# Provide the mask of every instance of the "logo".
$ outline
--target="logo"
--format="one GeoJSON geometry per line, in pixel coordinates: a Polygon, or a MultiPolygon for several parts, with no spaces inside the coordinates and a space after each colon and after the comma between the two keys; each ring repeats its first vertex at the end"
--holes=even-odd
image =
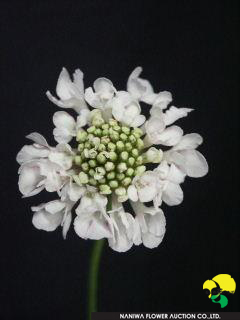
{"type": "Polygon", "coordinates": [[[234,294],[236,289],[236,283],[235,281],[230,275],[226,274],[220,274],[209,280],[205,281],[203,285],[203,290],[208,294],[208,298],[212,300],[213,303],[219,303],[221,306],[222,309],[228,305],[228,299],[225,294],[226,293],[234,294]]]}

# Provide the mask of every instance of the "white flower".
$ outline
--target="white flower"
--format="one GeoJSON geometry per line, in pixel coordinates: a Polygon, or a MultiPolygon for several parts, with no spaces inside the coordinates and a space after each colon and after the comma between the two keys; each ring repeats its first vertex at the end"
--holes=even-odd
{"type": "Polygon", "coordinates": [[[112,99],[112,113],[115,119],[128,126],[134,127],[138,127],[142,125],[145,121],[145,116],[140,114],[141,113],[141,109],[139,104],[136,99],[135,101],[132,97],[128,92],[122,91],[118,91],[116,97],[112,99]]]}
{"type": "Polygon", "coordinates": [[[160,165],[154,170],[158,178],[158,192],[154,200],[153,199],[155,207],[159,207],[162,203],[163,200],[167,205],[171,206],[178,205],[183,201],[183,192],[180,186],[180,184],[184,182],[185,174],[180,170],[172,163],[170,167],[166,161],[162,161],[160,165]]]}
{"type": "Polygon", "coordinates": [[[152,86],[148,80],[140,78],[139,77],[142,71],[142,67],[136,67],[130,75],[127,84],[127,89],[130,94],[136,99],[157,107],[163,109],[167,108],[168,104],[172,101],[172,97],[171,93],[167,91],[163,91],[158,93],[154,93],[152,86]]]}
{"type": "Polygon", "coordinates": [[[157,178],[153,171],[147,171],[140,176],[136,176],[133,180],[131,185],[129,186],[128,191],[128,195],[130,200],[135,201],[147,202],[152,201],[155,197],[157,193],[157,178]]]}
{"type": "Polygon", "coordinates": [[[71,141],[73,137],[76,137],[77,133],[78,130],[86,125],[88,121],[89,112],[91,112],[87,109],[83,109],[82,111],[81,109],[79,116],[78,115],[76,122],[73,117],[66,112],[64,111],[59,111],[54,113],[53,118],[53,122],[55,126],[53,132],[55,140],[59,143],[67,143],[71,141]]]}
{"type": "Polygon", "coordinates": [[[54,200],[47,203],[42,204],[38,206],[34,206],[31,208],[34,213],[32,221],[33,224],[37,229],[47,231],[54,231],[60,224],[63,228],[63,235],[64,239],[65,239],[71,223],[72,218],[71,211],[73,203],[69,202],[64,202],[60,200],[54,200]]]}
{"type": "Polygon", "coordinates": [[[17,156],[17,160],[21,165],[18,172],[19,174],[19,189],[25,198],[40,193],[44,188],[50,192],[59,191],[68,178],[66,171],[72,167],[72,160],[73,154],[69,145],[58,145],[56,148],[50,147],[44,137],[37,133],[32,133],[26,137],[36,142],[32,145],[25,145],[20,151],[17,156]]]}
{"type": "Polygon", "coordinates": [[[77,216],[74,221],[74,227],[75,231],[80,238],[87,239],[98,240],[104,238],[108,238],[112,236],[111,229],[109,225],[109,218],[106,212],[107,198],[104,196],[97,193],[89,193],[82,197],[79,205],[76,209],[77,216]]]}
{"type": "Polygon", "coordinates": [[[76,69],[73,75],[73,82],[70,78],[68,71],[64,67],[59,76],[56,88],[56,92],[59,100],[53,96],[49,91],[46,92],[47,96],[53,103],[62,108],[72,108],[79,113],[83,109],[88,108],[84,100],[84,91],[83,78],[83,74],[80,69],[76,69]]]}
{"type": "Polygon", "coordinates": [[[207,174],[208,170],[208,165],[206,160],[202,154],[199,151],[195,150],[203,141],[202,137],[199,134],[193,133],[191,134],[187,134],[183,136],[179,142],[173,148],[168,151],[164,152],[164,157],[169,163],[173,163],[188,176],[196,178],[201,177],[207,174]]]}
{"type": "Polygon", "coordinates": [[[132,246],[133,244],[133,240],[135,229],[135,225],[136,223],[133,217],[130,213],[125,212],[123,206],[117,202],[115,197],[112,203],[112,210],[108,212],[110,217],[110,222],[109,222],[113,231],[113,236],[108,239],[109,246],[114,250],[120,252],[125,252],[129,250],[132,246]]]}
{"type": "Polygon", "coordinates": [[[85,99],[89,104],[91,106],[94,108],[100,109],[102,112],[104,119],[109,119],[111,116],[111,107],[112,109],[111,102],[112,98],[113,98],[116,91],[111,81],[106,78],[101,77],[94,81],[93,87],[95,91],[95,93],[91,87],[90,87],[85,90],[85,99]]]}
{"type": "Polygon", "coordinates": [[[108,239],[109,247],[118,252],[126,252],[134,245],[144,244],[147,248],[155,248],[161,243],[165,233],[166,220],[160,207],[163,202],[170,206],[179,205],[183,200],[183,191],[181,186],[186,176],[201,177],[209,171],[205,157],[195,149],[202,143],[202,137],[195,133],[183,135],[183,130],[174,124],[177,120],[187,116],[194,109],[169,106],[172,101],[172,94],[167,91],[155,92],[149,81],[140,77],[143,68],[138,67],[130,74],[127,84],[127,91],[117,91],[110,80],[102,77],[93,82],[93,88],[89,87],[84,91],[83,74],[79,69],[75,70],[72,81],[65,67],[60,73],[56,89],[57,99],[48,91],[47,96],[55,104],[63,108],[73,108],[78,114],[76,118],[64,111],[55,112],[53,116],[54,129],[53,134],[58,145],[50,146],[44,137],[35,132],[26,137],[34,142],[22,148],[17,155],[17,160],[20,165],[19,172],[19,189],[24,197],[32,196],[44,190],[57,193],[60,199],[48,202],[33,208],[33,225],[40,230],[54,231],[60,225],[65,239],[71,223],[73,207],[75,208],[74,229],[77,235],[84,239],[98,240],[104,238],[108,239]],[[150,115],[148,119],[141,113],[141,101],[150,105],[150,115]],[[129,200],[136,214],[125,211],[122,203],[129,200]],[[158,164],[157,168],[149,170],[149,165],[158,164]],[[147,207],[144,203],[153,201],[153,206],[147,207]],[[73,145],[67,144],[74,140],[73,145]]]}
{"type": "Polygon", "coordinates": [[[130,202],[136,214],[135,220],[137,225],[135,227],[135,231],[133,239],[135,244],[138,245],[142,242],[146,248],[154,248],[158,246],[162,241],[165,234],[166,228],[166,220],[163,211],[159,208],[157,209],[153,207],[148,207],[139,202],[130,202]]]}

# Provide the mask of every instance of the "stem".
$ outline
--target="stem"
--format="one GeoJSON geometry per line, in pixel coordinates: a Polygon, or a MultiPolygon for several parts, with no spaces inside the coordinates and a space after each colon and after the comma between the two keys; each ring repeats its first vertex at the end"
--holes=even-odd
{"type": "MultiPolygon", "coordinates": [[[[91,320],[91,313],[97,311],[97,300],[98,282],[98,278],[100,261],[105,239],[103,239],[95,241],[90,260],[89,274],[88,293],[88,319],[91,320]]],[[[111,210],[112,208],[112,201],[110,197],[109,197],[107,205],[107,211],[111,210]]]]}

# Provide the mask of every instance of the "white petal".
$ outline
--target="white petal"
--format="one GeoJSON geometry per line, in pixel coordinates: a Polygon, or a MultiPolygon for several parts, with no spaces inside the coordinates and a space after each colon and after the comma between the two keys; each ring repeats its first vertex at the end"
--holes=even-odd
{"type": "Polygon", "coordinates": [[[85,99],[88,103],[91,106],[95,108],[100,108],[101,106],[101,102],[99,98],[93,91],[91,87],[90,87],[85,90],[85,99]]]}
{"type": "Polygon", "coordinates": [[[60,200],[54,200],[52,201],[51,201],[45,204],[45,209],[48,213],[53,214],[57,213],[63,210],[65,206],[65,203],[60,200]]]}
{"type": "Polygon", "coordinates": [[[72,156],[62,152],[57,152],[51,151],[49,155],[49,160],[57,164],[63,168],[63,169],[67,170],[71,168],[72,166],[72,156]]]}
{"type": "Polygon", "coordinates": [[[167,108],[168,104],[172,101],[172,94],[170,92],[166,91],[163,91],[158,93],[153,105],[155,108],[156,106],[159,107],[160,109],[164,109],[167,108]]]}
{"type": "Polygon", "coordinates": [[[163,237],[165,233],[166,229],[166,220],[163,212],[160,208],[154,215],[145,215],[146,222],[148,226],[148,231],[156,236],[161,237],[163,237]]]}
{"type": "Polygon", "coordinates": [[[66,100],[72,98],[72,82],[69,75],[68,70],[67,72],[66,68],[62,68],[62,70],[59,76],[56,89],[56,92],[58,96],[61,100],[66,100]]]}
{"type": "Polygon", "coordinates": [[[134,185],[130,185],[128,188],[128,191],[127,189],[129,199],[133,201],[134,202],[136,202],[138,200],[138,196],[136,187],[134,185]]]}
{"type": "Polygon", "coordinates": [[[64,111],[58,111],[54,113],[53,117],[53,121],[54,125],[58,128],[63,128],[68,130],[70,134],[71,133],[74,132],[74,131],[76,127],[76,123],[73,117],[66,112],[64,111]]]}
{"type": "Polygon", "coordinates": [[[173,123],[177,120],[179,119],[187,116],[189,112],[193,111],[193,109],[185,108],[176,108],[175,106],[171,106],[164,114],[164,121],[166,125],[169,125],[173,123]]]}
{"type": "Polygon", "coordinates": [[[103,78],[97,78],[99,79],[95,80],[93,86],[96,93],[100,94],[100,98],[103,100],[108,100],[112,98],[115,91],[115,90],[112,83],[109,79],[105,78],[101,77],[103,78]]]}
{"type": "Polygon", "coordinates": [[[19,164],[21,164],[27,162],[31,160],[48,157],[49,151],[49,149],[35,145],[25,145],[19,152],[17,155],[16,159],[19,164]]]}
{"type": "Polygon", "coordinates": [[[36,132],[34,132],[30,134],[25,137],[33,141],[39,145],[49,148],[49,146],[45,138],[40,134],[36,132]]]}
{"type": "Polygon", "coordinates": [[[183,155],[185,159],[185,166],[184,168],[188,176],[196,178],[201,177],[207,174],[208,172],[208,166],[207,162],[205,158],[201,153],[196,150],[183,150],[182,152],[181,150],[181,155],[183,155]]]}
{"type": "Polygon", "coordinates": [[[142,125],[143,125],[144,121],[145,123],[146,117],[143,115],[137,115],[133,121],[132,123],[131,121],[131,126],[134,127],[138,127],[142,125]]]}
{"type": "Polygon", "coordinates": [[[87,190],[83,187],[81,187],[75,183],[71,183],[71,185],[69,187],[68,194],[71,201],[77,202],[82,196],[85,192],[87,190]]]}
{"type": "Polygon", "coordinates": [[[73,75],[74,83],[77,87],[82,95],[84,95],[84,91],[83,76],[84,76],[82,71],[80,69],[76,69],[73,75]]]}
{"type": "MultiPolygon", "coordinates": [[[[38,184],[43,178],[40,174],[40,171],[38,167],[32,166],[24,166],[21,170],[20,176],[19,177],[19,181],[18,183],[20,192],[25,196],[29,195],[30,193],[36,189],[38,184]]],[[[43,189],[38,189],[40,190],[39,192],[43,189]]]]}
{"type": "Polygon", "coordinates": [[[141,75],[142,69],[141,67],[136,67],[130,75],[127,84],[127,89],[130,94],[136,99],[144,101],[145,96],[147,96],[153,94],[153,89],[149,81],[141,78],[139,78],[140,73],[141,75]]]}
{"type": "Polygon", "coordinates": [[[61,223],[63,217],[63,213],[52,214],[45,212],[47,211],[42,210],[42,211],[35,212],[33,216],[32,222],[35,227],[40,230],[49,231],[54,231],[61,223]]]}
{"type": "Polygon", "coordinates": [[[112,236],[110,229],[105,219],[100,217],[100,213],[97,213],[89,217],[83,218],[79,216],[76,217],[74,221],[74,227],[75,231],[80,238],[86,239],[99,240],[103,238],[107,238],[112,236]]]}
{"type": "Polygon", "coordinates": [[[186,175],[176,166],[173,164],[171,164],[168,174],[167,179],[168,180],[174,183],[178,184],[183,183],[186,175]]]}
{"type": "Polygon", "coordinates": [[[192,134],[187,134],[183,136],[182,137],[178,144],[173,147],[173,150],[181,150],[192,149],[196,149],[201,143],[202,145],[203,139],[199,134],[195,133],[190,133],[192,134]]]}
{"type": "Polygon", "coordinates": [[[172,206],[179,205],[183,200],[183,192],[179,184],[171,183],[173,182],[168,181],[162,194],[162,199],[167,205],[172,206]]]}
{"type": "Polygon", "coordinates": [[[69,213],[67,214],[65,219],[63,223],[63,231],[62,229],[63,238],[66,239],[67,234],[71,224],[72,219],[72,215],[71,212],[67,212],[69,213]]]}
{"type": "Polygon", "coordinates": [[[167,146],[172,146],[178,143],[180,140],[183,134],[183,130],[180,127],[176,126],[172,126],[167,128],[162,132],[162,133],[158,135],[158,139],[156,144],[161,144],[167,146]]]}
{"type": "Polygon", "coordinates": [[[148,202],[152,201],[154,197],[155,197],[157,192],[156,187],[155,185],[148,185],[150,186],[146,186],[140,189],[138,189],[138,193],[139,199],[141,202],[148,202]]]}

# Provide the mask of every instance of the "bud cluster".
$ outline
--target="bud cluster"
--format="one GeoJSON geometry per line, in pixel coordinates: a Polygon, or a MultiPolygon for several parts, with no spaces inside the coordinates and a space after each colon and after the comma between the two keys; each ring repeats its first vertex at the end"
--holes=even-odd
{"type": "Polygon", "coordinates": [[[78,149],[77,154],[74,159],[76,167],[79,168],[79,174],[74,176],[75,181],[81,185],[87,184],[98,188],[101,194],[110,194],[113,192],[120,197],[124,197],[127,193],[127,189],[136,175],[141,175],[146,169],[142,153],[144,146],[143,140],[140,138],[143,134],[142,130],[138,128],[132,128],[125,126],[113,119],[111,119],[107,122],[104,121],[100,113],[96,113],[92,118],[92,125],[86,130],[78,131],[76,139],[78,143],[78,149]]]}

